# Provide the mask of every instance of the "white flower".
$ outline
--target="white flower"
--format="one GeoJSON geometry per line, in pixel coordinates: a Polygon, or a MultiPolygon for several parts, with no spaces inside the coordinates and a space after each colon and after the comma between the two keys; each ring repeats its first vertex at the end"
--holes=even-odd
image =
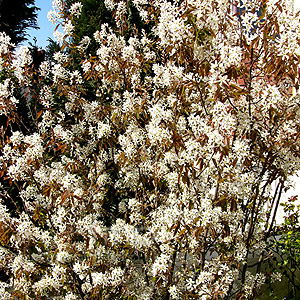
{"type": "Polygon", "coordinates": [[[74,25],[73,25],[71,20],[69,20],[65,22],[62,27],[64,31],[67,36],[71,36],[73,33],[74,29],[74,25]]]}
{"type": "Polygon", "coordinates": [[[75,293],[70,292],[68,293],[67,293],[64,299],[65,300],[76,300],[80,298],[74,294],[75,293]]]}
{"type": "Polygon", "coordinates": [[[10,138],[11,143],[12,141],[13,146],[15,146],[19,145],[22,141],[24,137],[23,133],[19,132],[21,131],[15,131],[17,132],[13,132],[12,136],[10,138]]]}
{"type": "Polygon", "coordinates": [[[88,269],[89,269],[89,265],[85,262],[78,262],[78,261],[73,265],[73,269],[77,275],[78,275],[81,280],[82,280],[86,277],[88,269]]]}
{"type": "Polygon", "coordinates": [[[70,75],[70,84],[72,85],[74,84],[79,85],[83,83],[83,80],[81,75],[79,71],[77,70],[73,71],[70,75]]]}
{"type": "Polygon", "coordinates": [[[49,62],[45,61],[41,63],[39,68],[40,74],[40,76],[45,77],[47,77],[48,73],[49,75],[50,70],[50,66],[49,62]]]}
{"type": "Polygon", "coordinates": [[[78,2],[76,2],[72,4],[70,8],[70,12],[72,16],[73,14],[75,17],[79,17],[81,13],[82,9],[82,5],[83,7],[82,3],[78,2]]]}
{"type": "Polygon", "coordinates": [[[78,46],[79,49],[81,49],[81,51],[85,51],[88,47],[91,41],[90,37],[86,36],[84,36],[81,41],[79,45],[78,46]]]}
{"type": "Polygon", "coordinates": [[[152,266],[151,271],[153,276],[157,276],[157,275],[165,273],[168,270],[170,257],[166,254],[162,254],[156,258],[155,261],[152,266]]]}
{"type": "Polygon", "coordinates": [[[12,48],[13,44],[11,44],[11,38],[3,32],[0,32],[0,54],[6,54],[10,51],[9,50],[11,46],[12,48]]]}
{"type": "Polygon", "coordinates": [[[64,251],[59,251],[61,252],[58,252],[56,256],[56,260],[61,263],[68,263],[72,258],[72,257],[68,252],[64,251]]]}
{"type": "Polygon", "coordinates": [[[108,278],[107,274],[98,272],[94,272],[90,275],[92,276],[93,284],[95,286],[99,286],[104,287],[108,285],[109,285],[109,276],[108,278]]]}
{"type": "Polygon", "coordinates": [[[281,281],[282,279],[282,274],[278,272],[275,272],[271,274],[271,282],[274,283],[277,281],[281,281]]]}
{"type": "Polygon", "coordinates": [[[178,289],[175,285],[171,285],[173,286],[169,287],[169,292],[172,300],[173,299],[179,299],[179,294],[178,289]]]}
{"type": "Polygon", "coordinates": [[[92,63],[87,60],[86,60],[82,62],[82,68],[85,73],[89,72],[91,70],[91,66],[93,66],[90,64],[92,63]]]}
{"type": "Polygon", "coordinates": [[[100,121],[99,123],[98,121],[97,128],[97,138],[100,139],[104,137],[110,136],[109,135],[111,131],[110,125],[108,124],[106,124],[100,121]]]}
{"type": "Polygon", "coordinates": [[[52,7],[57,9],[61,11],[62,10],[63,10],[64,5],[63,0],[53,0],[52,5],[52,7]]]}
{"type": "Polygon", "coordinates": [[[9,283],[1,282],[0,283],[0,300],[12,300],[15,298],[11,296],[11,294],[7,291],[10,287],[10,284],[9,283]]]}
{"type": "Polygon", "coordinates": [[[50,22],[54,25],[57,23],[58,16],[56,11],[51,10],[47,13],[47,17],[50,22]]]}
{"type": "Polygon", "coordinates": [[[62,43],[64,39],[64,35],[63,33],[58,31],[57,29],[55,32],[54,30],[53,36],[55,41],[59,42],[57,43],[62,43]]]}
{"type": "Polygon", "coordinates": [[[59,64],[63,64],[63,63],[67,62],[68,58],[68,55],[67,54],[60,51],[56,52],[55,52],[53,56],[53,57],[59,64]]]}

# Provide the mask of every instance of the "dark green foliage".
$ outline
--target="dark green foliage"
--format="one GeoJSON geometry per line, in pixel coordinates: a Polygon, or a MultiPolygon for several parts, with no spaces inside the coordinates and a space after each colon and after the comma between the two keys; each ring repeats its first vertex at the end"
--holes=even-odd
{"type": "Polygon", "coordinates": [[[4,32],[10,36],[14,44],[18,44],[26,39],[26,35],[25,31],[29,28],[39,28],[37,25],[37,11],[40,9],[35,6],[35,0],[0,0],[0,32],[4,32]]]}
{"type": "Polygon", "coordinates": [[[281,271],[283,275],[287,277],[289,284],[288,299],[299,299],[300,293],[300,281],[299,277],[300,271],[300,229],[299,225],[300,215],[300,206],[296,207],[295,203],[299,197],[295,196],[288,199],[290,200],[284,204],[284,210],[286,215],[285,220],[280,229],[281,236],[279,240],[277,241],[276,246],[279,251],[281,255],[282,260],[278,263],[278,267],[281,271]]]}
{"type": "MultiPolygon", "coordinates": [[[[125,32],[119,32],[119,28],[116,26],[115,21],[112,14],[106,7],[103,0],[82,0],[81,2],[83,6],[82,11],[80,16],[74,20],[76,29],[74,39],[77,44],[84,36],[88,36],[92,39],[88,50],[91,56],[95,55],[96,50],[98,46],[95,42],[92,37],[96,31],[101,29],[101,24],[108,24],[115,32],[123,35],[126,40],[135,35],[141,35],[143,29],[147,33],[145,34],[150,34],[154,23],[152,22],[145,23],[140,17],[138,12],[136,8],[131,1],[127,1],[127,12],[126,16],[127,20],[127,28],[125,28],[125,32]]],[[[66,0],[67,7],[70,7],[72,3],[78,2],[75,0],[66,0]]]]}
{"type": "Polygon", "coordinates": [[[54,62],[53,54],[59,51],[60,51],[61,47],[58,42],[57,42],[50,38],[48,38],[48,45],[46,46],[46,50],[45,57],[47,61],[54,62]]]}
{"type": "MultiPolygon", "coordinates": [[[[83,6],[81,14],[78,18],[75,18],[76,29],[74,39],[77,44],[84,36],[91,37],[92,41],[89,47],[89,52],[94,56],[97,48],[96,44],[92,38],[95,32],[101,29],[101,25],[105,23],[109,24],[111,27],[113,24],[113,18],[111,12],[105,7],[104,0],[82,0],[81,2],[83,6]]],[[[78,2],[75,0],[66,0],[67,7],[70,7],[72,3],[78,2]]]]}
{"type": "MultiPolygon", "coordinates": [[[[300,295],[300,229],[299,225],[300,215],[300,206],[295,204],[298,200],[297,196],[293,196],[288,199],[288,201],[282,204],[285,214],[285,220],[281,225],[277,227],[277,237],[273,240],[271,240],[270,248],[272,248],[272,260],[269,261],[270,268],[282,275],[282,280],[285,284],[286,290],[282,291],[286,300],[292,300],[299,299],[300,295]]],[[[271,295],[275,300],[280,298],[275,297],[276,293],[270,289],[271,295]]],[[[278,291],[278,287],[274,286],[273,287],[278,291]]]]}
{"type": "Polygon", "coordinates": [[[106,23],[112,26],[112,16],[110,12],[106,8],[103,0],[82,0],[83,7],[82,8],[82,12],[76,23],[77,23],[76,29],[77,29],[76,33],[80,39],[85,36],[92,37],[95,31],[101,29],[101,24],[106,23]]]}

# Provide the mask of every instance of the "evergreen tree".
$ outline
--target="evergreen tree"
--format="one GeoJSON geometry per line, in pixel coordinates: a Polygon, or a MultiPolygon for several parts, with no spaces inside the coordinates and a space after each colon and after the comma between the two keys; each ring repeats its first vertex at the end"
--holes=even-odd
{"type": "Polygon", "coordinates": [[[18,44],[26,39],[26,35],[25,31],[29,28],[38,28],[37,23],[37,11],[40,9],[35,6],[35,0],[0,0],[0,32],[4,32],[10,36],[14,44],[18,44]]]}
{"type": "MultiPolygon", "coordinates": [[[[105,5],[104,0],[81,0],[82,5],[82,11],[79,17],[74,19],[76,30],[75,34],[74,39],[76,43],[80,42],[85,36],[92,37],[96,31],[101,29],[101,24],[107,24],[117,32],[119,27],[115,23],[115,19],[111,12],[105,5]]],[[[124,36],[126,40],[131,36],[135,34],[141,35],[143,29],[149,35],[151,31],[151,27],[153,27],[153,22],[148,22],[147,24],[142,20],[135,7],[132,3],[132,1],[128,1],[128,7],[125,9],[127,10],[124,16],[126,19],[126,26],[122,26],[122,32],[118,33],[124,36]]],[[[91,55],[95,55],[97,47],[96,43],[92,39],[89,46],[88,51],[91,55]]],[[[67,0],[65,2],[68,8],[77,1],[75,0],[67,0]]]]}
{"type": "MultiPolygon", "coordinates": [[[[102,24],[106,23],[112,26],[113,18],[111,12],[105,7],[104,0],[82,0],[82,11],[79,17],[74,19],[76,26],[76,34],[73,39],[78,42],[85,36],[92,37],[96,30],[100,30],[102,24]]],[[[89,47],[89,53],[94,56],[97,46],[93,40],[89,47]]],[[[73,0],[67,0],[65,3],[68,8],[77,1],[73,0]]]]}

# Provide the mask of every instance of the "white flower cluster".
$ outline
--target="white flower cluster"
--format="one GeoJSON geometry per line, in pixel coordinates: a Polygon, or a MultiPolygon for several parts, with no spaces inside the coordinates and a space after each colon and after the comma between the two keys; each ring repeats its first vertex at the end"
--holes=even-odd
{"type": "Polygon", "coordinates": [[[10,41],[11,41],[11,38],[7,35],[5,33],[1,32],[0,35],[0,52],[1,56],[7,54],[12,46],[13,46],[10,41]]]}
{"type": "Polygon", "coordinates": [[[103,287],[110,286],[115,286],[119,285],[122,281],[125,274],[124,275],[125,271],[120,268],[116,268],[114,269],[109,271],[105,273],[92,273],[92,277],[93,283],[95,286],[99,286],[103,287]]]}
{"type": "Polygon", "coordinates": [[[76,16],[74,17],[79,17],[81,13],[82,9],[82,3],[78,2],[76,2],[72,4],[70,8],[70,11],[71,15],[76,16]]]}

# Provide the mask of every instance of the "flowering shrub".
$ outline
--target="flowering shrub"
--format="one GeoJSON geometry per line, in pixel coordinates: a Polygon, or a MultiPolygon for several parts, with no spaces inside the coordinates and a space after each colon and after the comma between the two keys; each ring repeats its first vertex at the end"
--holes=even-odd
{"type": "Polygon", "coordinates": [[[101,29],[77,44],[73,43],[81,4],[75,2],[68,11],[63,0],[55,0],[49,17],[60,26],[54,34],[63,47],[53,58],[55,63],[44,62],[35,70],[28,49],[22,47],[18,53],[10,53],[10,39],[4,34],[0,34],[1,66],[0,98],[2,123],[1,132],[1,194],[0,215],[1,267],[9,279],[0,283],[1,299],[243,299],[256,297],[267,276],[260,267],[254,273],[247,262],[252,253],[261,254],[258,266],[265,260],[267,240],[273,233],[276,212],[282,191],[290,187],[288,178],[300,170],[299,149],[300,120],[299,99],[300,15],[293,13],[284,1],[252,1],[244,5],[241,15],[236,15],[229,1],[164,1],[124,1],[104,0],[115,19],[116,29],[104,23],[101,29]],[[139,29],[128,31],[128,3],[134,6],[144,24],[151,24],[149,31],[139,29]],[[23,124],[18,108],[20,102],[24,102],[31,126],[23,124]],[[96,56],[90,56],[86,46],[92,40],[98,44],[96,56]]]}

